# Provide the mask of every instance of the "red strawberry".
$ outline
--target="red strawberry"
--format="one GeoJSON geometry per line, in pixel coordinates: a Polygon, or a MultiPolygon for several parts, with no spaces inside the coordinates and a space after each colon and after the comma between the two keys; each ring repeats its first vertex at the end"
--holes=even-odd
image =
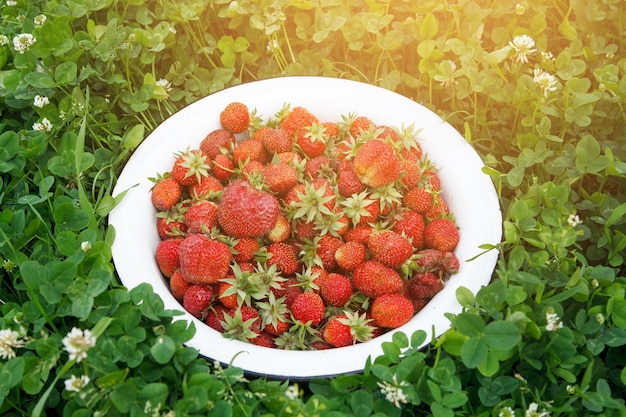
{"type": "Polygon", "coordinates": [[[339,247],[335,253],[335,259],[339,268],[348,271],[352,271],[359,265],[365,261],[367,253],[366,247],[363,243],[355,241],[347,241],[339,247]]]}
{"type": "Polygon", "coordinates": [[[314,157],[307,160],[305,165],[304,172],[304,177],[308,179],[313,179],[318,178],[323,175],[324,169],[329,167],[330,160],[324,155],[321,155],[314,157]]]}
{"type": "Polygon", "coordinates": [[[439,176],[435,170],[433,169],[426,169],[422,174],[423,177],[426,182],[426,183],[432,190],[437,191],[441,189],[441,184],[439,176]]]}
{"type": "Polygon", "coordinates": [[[186,229],[187,227],[183,221],[177,220],[178,216],[174,217],[157,217],[157,231],[161,239],[170,239],[176,237],[181,237],[185,235],[186,229]]]}
{"type": "Polygon", "coordinates": [[[400,164],[401,170],[400,180],[403,185],[408,189],[415,188],[419,183],[421,176],[421,170],[418,164],[414,162],[409,160],[403,159],[400,164]]]}
{"type": "Polygon", "coordinates": [[[268,160],[268,156],[265,148],[262,143],[251,139],[246,139],[236,145],[232,154],[233,162],[235,166],[242,165],[242,166],[248,162],[255,161],[265,164],[268,160]]]}
{"type": "Polygon", "coordinates": [[[334,317],[326,324],[323,330],[322,335],[325,342],[335,347],[342,347],[351,345],[355,343],[355,340],[351,333],[350,326],[342,321],[347,319],[346,314],[334,317]]]}
{"type": "Polygon", "coordinates": [[[220,154],[222,150],[226,150],[230,151],[231,147],[235,145],[236,139],[234,135],[224,129],[217,129],[210,132],[201,142],[199,148],[209,159],[213,159],[220,154]]]}
{"type": "Polygon", "coordinates": [[[266,150],[271,154],[277,154],[291,151],[293,147],[293,135],[290,135],[286,130],[279,128],[269,128],[263,132],[262,142],[266,150]]]}
{"type": "Polygon", "coordinates": [[[355,241],[364,244],[366,244],[369,238],[373,231],[373,227],[365,224],[363,225],[357,225],[347,231],[343,236],[345,241],[355,241]]]}
{"type": "Polygon", "coordinates": [[[217,297],[219,301],[225,307],[229,309],[237,308],[238,304],[238,300],[237,293],[232,290],[233,284],[228,281],[220,281],[217,285],[217,297]],[[227,294],[226,291],[230,291],[227,294]]]}
{"type": "Polygon", "coordinates": [[[203,200],[195,202],[187,208],[184,214],[184,220],[187,227],[187,233],[202,233],[206,230],[208,232],[212,229],[217,226],[217,214],[218,208],[217,204],[210,201],[203,200]]]}
{"type": "Polygon", "coordinates": [[[151,200],[155,208],[160,211],[166,211],[170,209],[179,202],[182,196],[182,186],[174,179],[170,177],[157,182],[151,191],[151,200]]]}
{"type": "Polygon", "coordinates": [[[392,268],[397,268],[407,261],[413,253],[413,247],[407,238],[391,230],[385,230],[387,231],[375,232],[368,238],[367,246],[371,253],[372,259],[392,268]]]}
{"type": "Polygon", "coordinates": [[[208,326],[221,333],[225,332],[224,331],[223,324],[225,315],[228,314],[228,309],[221,304],[215,304],[211,305],[206,314],[205,322],[208,326]]]}
{"type": "Polygon", "coordinates": [[[396,180],[400,174],[400,160],[393,147],[388,143],[378,139],[374,139],[365,143],[358,149],[354,159],[354,172],[361,182],[372,187],[380,187],[396,180]]]}
{"type": "Polygon", "coordinates": [[[269,126],[261,126],[261,127],[254,131],[251,136],[251,139],[261,142],[263,141],[263,138],[264,134],[273,128],[269,126]]]}
{"type": "Polygon", "coordinates": [[[316,252],[320,259],[322,263],[323,268],[331,272],[337,265],[335,258],[335,253],[339,247],[343,244],[343,240],[341,238],[328,234],[327,234],[320,237],[317,243],[316,252]]]}
{"type": "Polygon", "coordinates": [[[302,159],[301,157],[298,153],[291,151],[287,152],[283,152],[278,154],[276,154],[277,161],[280,162],[289,164],[294,166],[298,165],[301,161],[302,159]]]}
{"type": "Polygon", "coordinates": [[[403,205],[408,208],[418,213],[424,214],[431,208],[434,200],[434,196],[433,192],[421,187],[416,187],[408,190],[405,194],[403,198],[403,205]]]}
{"type": "Polygon", "coordinates": [[[274,337],[270,334],[268,332],[262,331],[255,337],[250,341],[255,345],[263,347],[272,348],[276,348],[277,346],[274,337]]]}
{"type": "Polygon", "coordinates": [[[266,167],[266,165],[258,161],[251,161],[246,163],[241,170],[241,178],[245,179],[250,182],[249,179],[257,177],[261,177],[266,167]]]}
{"type": "Polygon", "coordinates": [[[183,307],[191,314],[198,318],[202,318],[205,317],[207,311],[211,304],[214,295],[211,287],[204,285],[190,285],[183,297],[183,307]]]}
{"type": "Polygon", "coordinates": [[[297,278],[293,276],[292,277],[288,277],[286,281],[279,282],[281,288],[270,287],[270,290],[274,293],[276,298],[285,297],[285,305],[289,308],[297,296],[303,292],[302,288],[297,278]]]}
{"type": "Polygon", "coordinates": [[[325,307],[324,302],[320,296],[313,292],[304,292],[297,295],[294,299],[290,306],[291,312],[295,319],[304,324],[309,323],[314,326],[320,323],[325,313],[325,307]]]}
{"type": "Polygon", "coordinates": [[[315,122],[319,122],[318,118],[303,107],[294,107],[280,123],[280,127],[285,130],[291,135],[294,136],[299,129],[310,125],[315,122]]]}
{"type": "Polygon", "coordinates": [[[199,183],[190,185],[189,188],[189,192],[190,196],[196,199],[209,199],[219,195],[223,191],[224,187],[220,181],[215,177],[211,175],[207,175],[202,177],[199,183]]]}
{"type": "Polygon", "coordinates": [[[412,302],[401,294],[395,293],[389,293],[377,297],[373,302],[371,308],[371,316],[377,326],[385,328],[397,328],[405,324],[413,317],[414,311],[414,307],[412,302]]]}
{"type": "Polygon", "coordinates": [[[337,186],[339,194],[344,197],[348,197],[354,194],[358,194],[365,190],[365,186],[359,179],[354,172],[352,164],[345,164],[349,167],[345,167],[339,171],[337,182],[337,186]]]}
{"type": "Polygon", "coordinates": [[[285,195],[286,193],[298,183],[298,173],[294,167],[285,163],[279,163],[275,164],[271,164],[266,167],[263,172],[263,180],[271,192],[272,192],[279,196],[285,195]]]}
{"type": "Polygon", "coordinates": [[[403,281],[399,273],[393,269],[375,261],[367,261],[360,265],[353,271],[352,282],[356,289],[369,297],[374,298],[387,293],[401,292],[403,288],[403,281]]]}
{"type": "Polygon", "coordinates": [[[199,183],[203,176],[207,176],[210,166],[208,165],[207,156],[200,151],[196,149],[177,154],[177,156],[171,171],[171,176],[183,186],[187,186],[199,183]]]}
{"type": "Polygon", "coordinates": [[[271,322],[265,325],[264,330],[266,332],[273,336],[277,336],[288,331],[292,324],[289,321],[287,317],[282,318],[284,319],[276,318],[275,323],[271,322]]]}
{"type": "Polygon", "coordinates": [[[220,123],[224,129],[231,133],[236,134],[245,131],[250,126],[250,116],[248,108],[245,104],[238,102],[230,102],[219,115],[220,123]]]}
{"type": "Polygon", "coordinates": [[[300,128],[297,133],[296,142],[304,154],[310,158],[314,158],[323,154],[325,150],[328,139],[321,124],[314,122],[313,124],[300,128]]]}
{"type": "Polygon", "coordinates": [[[400,216],[393,227],[394,231],[400,234],[404,234],[410,241],[414,249],[419,250],[423,248],[424,244],[424,236],[423,238],[425,223],[424,217],[420,214],[411,210],[405,210],[400,216]]]}
{"type": "Polygon", "coordinates": [[[259,242],[255,239],[250,237],[242,237],[237,240],[233,247],[236,253],[234,253],[233,257],[236,262],[241,263],[246,262],[250,262],[254,259],[255,253],[259,250],[261,246],[259,242]]]}
{"type": "Polygon", "coordinates": [[[440,217],[446,217],[449,213],[449,209],[446,202],[441,195],[438,194],[433,197],[433,203],[428,211],[425,212],[425,218],[432,219],[440,217]]]}
{"type": "Polygon", "coordinates": [[[443,252],[450,252],[457,246],[460,237],[458,229],[456,225],[452,220],[444,218],[436,218],[426,225],[424,232],[424,239],[426,246],[443,252]]]}
{"type": "Polygon", "coordinates": [[[276,265],[279,270],[282,274],[287,276],[295,274],[299,270],[300,266],[297,250],[294,245],[283,242],[273,242],[267,248],[267,253],[272,255],[267,260],[267,266],[276,265]]]}
{"type": "Polygon", "coordinates": [[[214,157],[212,164],[213,174],[219,181],[226,181],[231,178],[234,174],[235,167],[233,162],[230,157],[224,154],[219,154],[214,157]]]}
{"type": "Polygon", "coordinates": [[[179,254],[179,248],[184,238],[173,238],[171,239],[161,240],[158,244],[155,252],[157,264],[161,272],[164,276],[169,277],[180,267],[179,254]]]}
{"type": "Polygon", "coordinates": [[[320,294],[323,300],[329,305],[338,307],[343,306],[348,303],[353,293],[352,283],[348,277],[342,274],[336,273],[330,273],[320,280],[319,279],[320,294]]]}
{"type": "Polygon", "coordinates": [[[169,281],[169,287],[172,294],[178,301],[182,301],[184,294],[191,284],[184,280],[182,273],[178,268],[172,274],[169,281]]]}
{"type": "Polygon", "coordinates": [[[380,126],[376,126],[376,130],[379,130],[380,132],[377,136],[378,138],[383,139],[390,139],[393,143],[398,142],[402,140],[402,138],[400,134],[397,130],[390,126],[384,125],[378,125],[380,126]]]}
{"type": "Polygon", "coordinates": [[[193,284],[209,284],[214,283],[223,278],[228,274],[232,257],[230,249],[227,244],[213,240],[202,234],[189,234],[182,242],[179,249],[180,266],[184,279],[193,284]]]}
{"type": "Polygon", "coordinates": [[[408,295],[412,298],[429,300],[444,288],[444,284],[441,278],[433,272],[417,273],[409,280],[407,282],[408,295]]]}
{"type": "Polygon", "coordinates": [[[460,265],[459,260],[453,252],[442,252],[438,250],[429,248],[417,252],[415,256],[419,272],[433,272],[442,278],[444,278],[459,271],[460,265]]]}
{"type": "Polygon", "coordinates": [[[279,204],[277,199],[269,193],[255,189],[248,182],[241,180],[235,180],[227,186],[221,199],[218,211],[218,221],[224,232],[230,236],[239,237],[260,237],[272,229],[276,224],[279,213],[279,204]]]}
{"type": "Polygon", "coordinates": [[[302,243],[306,240],[312,240],[317,235],[317,231],[316,231],[314,222],[308,222],[303,219],[297,219],[294,223],[293,229],[294,237],[297,241],[302,243]]]}
{"type": "Polygon", "coordinates": [[[356,138],[362,136],[362,133],[366,132],[373,126],[373,122],[368,117],[364,116],[356,116],[352,121],[349,126],[349,132],[351,136],[356,138]]]}
{"type": "Polygon", "coordinates": [[[257,310],[251,306],[245,305],[229,310],[224,316],[224,321],[222,322],[224,329],[224,333],[227,337],[245,341],[251,341],[259,335],[261,331],[261,319],[257,310]]]}

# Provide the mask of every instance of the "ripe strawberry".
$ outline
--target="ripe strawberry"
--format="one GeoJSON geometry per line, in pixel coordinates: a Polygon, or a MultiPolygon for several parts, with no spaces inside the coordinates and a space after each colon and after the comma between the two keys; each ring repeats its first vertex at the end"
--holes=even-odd
{"type": "Polygon", "coordinates": [[[352,279],[353,287],[368,297],[375,298],[383,294],[403,291],[403,280],[397,271],[376,261],[371,260],[365,262],[360,265],[353,271],[352,279]]]}
{"type": "Polygon", "coordinates": [[[276,155],[277,161],[280,162],[289,164],[293,166],[297,166],[302,161],[302,157],[297,153],[293,151],[288,151],[290,152],[284,152],[277,154],[276,155]]]}
{"type": "Polygon", "coordinates": [[[173,238],[159,241],[155,252],[157,264],[161,272],[164,276],[169,277],[180,267],[179,254],[178,255],[179,248],[184,238],[173,238]]]}
{"type": "Polygon", "coordinates": [[[188,190],[191,197],[198,200],[205,199],[209,199],[213,198],[217,196],[223,191],[224,187],[222,183],[215,177],[211,175],[207,175],[202,177],[199,183],[193,184],[189,186],[188,190]]]}
{"type": "Polygon", "coordinates": [[[184,280],[182,273],[178,268],[171,274],[169,281],[169,287],[171,292],[175,299],[179,301],[183,301],[184,294],[191,284],[184,280]]]}
{"type": "Polygon", "coordinates": [[[248,108],[245,104],[238,102],[230,102],[219,115],[220,123],[223,128],[229,132],[234,134],[241,133],[250,127],[250,116],[248,108]]]}
{"type": "Polygon", "coordinates": [[[458,229],[456,225],[452,220],[445,218],[436,218],[426,225],[424,232],[424,239],[426,246],[444,252],[450,252],[457,246],[460,237],[458,229]]]}
{"type": "Polygon", "coordinates": [[[325,350],[334,348],[334,346],[324,341],[320,340],[315,340],[311,342],[310,347],[311,350],[325,350]]]}
{"type": "Polygon", "coordinates": [[[236,144],[232,153],[233,162],[235,166],[243,165],[252,161],[256,161],[265,164],[268,162],[268,156],[265,148],[262,143],[251,139],[247,139],[236,144]]]}
{"type": "Polygon", "coordinates": [[[366,187],[359,179],[354,172],[353,166],[350,162],[349,164],[345,164],[344,168],[340,170],[338,174],[337,185],[338,191],[340,195],[347,198],[354,194],[358,194],[364,191],[366,187]]]}
{"type": "Polygon", "coordinates": [[[267,165],[263,172],[263,181],[270,191],[279,196],[283,196],[293,187],[298,184],[298,173],[293,166],[285,163],[279,163],[267,165]]]}
{"type": "Polygon", "coordinates": [[[225,331],[222,323],[225,321],[224,316],[228,314],[228,309],[220,303],[211,305],[206,314],[205,322],[208,326],[221,333],[225,331]]]}
{"type": "Polygon", "coordinates": [[[202,200],[193,203],[190,207],[188,207],[184,213],[184,221],[187,227],[187,233],[202,233],[205,231],[209,231],[217,226],[217,217],[218,205],[210,201],[202,200]]]}
{"type": "Polygon", "coordinates": [[[315,122],[319,122],[318,118],[303,107],[295,107],[289,111],[287,115],[280,123],[280,128],[286,130],[290,135],[294,136],[299,129],[310,125],[315,122]]]}
{"type": "Polygon", "coordinates": [[[403,159],[400,164],[401,170],[400,180],[403,185],[408,189],[414,188],[418,185],[421,178],[421,170],[418,164],[414,162],[409,160],[403,159]]]}
{"type": "Polygon", "coordinates": [[[307,240],[312,240],[317,234],[314,222],[308,222],[303,219],[297,219],[294,223],[292,228],[295,240],[300,243],[301,243],[307,240]]]}
{"type": "Polygon", "coordinates": [[[219,181],[225,182],[233,176],[235,171],[235,167],[234,163],[229,156],[220,153],[213,158],[212,165],[213,174],[219,181]]]}
{"type": "Polygon", "coordinates": [[[351,241],[360,242],[358,243],[366,244],[370,236],[374,230],[372,226],[364,224],[365,225],[357,225],[350,229],[345,233],[343,237],[346,242],[351,241]]]}
{"type": "Polygon", "coordinates": [[[183,306],[188,312],[196,317],[201,319],[205,317],[207,311],[211,304],[214,295],[211,287],[206,285],[200,285],[196,284],[194,285],[190,285],[183,297],[183,306]]]}
{"type": "Polygon", "coordinates": [[[356,241],[347,241],[339,247],[335,253],[335,259],[339,268],[348,271],[352,271],[359,265],[365,261],[367,253],[366,247],[363,243],[356,241]]]}
{"type": "Polygon", "coordinates": [[[233,258],[237,263],[243,263],[252,262],[254,258],[255,254],[259,250],[261,246],[258,240],[250,237],[244,237],[237,239],[237,242],[233,246],[234,251],[233,258]]]}
{"type": "Polygon", "coordinates": [[[241,178],[242,178],[249,182],[253,182],[257,183],[257,180],[252,181],[250,179],[261,178],[266,167],[266,165],[258,161],[250,161],[243,166],[241,170],[241,178]]]}
{"type": "Polygon", "coordinates": [[[393,143],[398,142],[402,140],[402,138],[399,132],[391,126],[385,125],[376,126],[376,130],[381,132],[376,136],[381,139],[390,139],[393,143]]]}
{"type": "Polygon", "coordinates": [[[251,136],[251,139],[261,142],[263,141],[263,137],[267,131],[271,130],[273,128],[269,126],[261,126],[261,127],[254,131],[251,136]]]}
{"type": "Polygon", "coordinates": [[[232,309],[238,307],[238,299],[236,291],[232,291],[233,283],[229,281],[221,281],[216,284],[217,286],[217,298],[225,308],[232,309]]]}
{"type": "Polygon", "coordinates": [[[356,138],[361,137],[363,133],[369,131],[370,127],[374,126],[372,120],[365,116],[357,116],[352,119],[349,125],[349,133],[352,137],[356,138]]]}
{"type": "Polygon", "coordinates": [[[276,348],[277,346],[274,337],[270,334],[268,332],[262,331],[255,337],[250,341],[254,344],[254,345],[263,347],[272,348],[276,348]]]}
{"type": "Polygon", "coordinates": [[[290,309],[294,319],[304,324],[310,323],[311,325],[315,326],[320,323],[324,316],[325,310],[324,302],[320,296],[313,292],[304,292],[297,295],[294,299],[290,306],[290,309]]]}
{"type": "Polygon", "coordinates": [[[432,190],[439,191],[441,188],[441,184],[439,176],[437,172],[433,169],[426,169],[422,174],[423,177],[426,183],[432,190]]]}
{"type": "Polygon", "coordinates": [[[424,214],[427,219],[434,219],[440,217],[444,217],[448,216],[449,212],[449,208],[448,208],[447,204],[441,195],[437,194],[433,198],[433,203],[429,209],[424,214]]]}
{"type": "Polygon", "coordinates": [[[402,295],[397,293],[389,293],[377,297],[373,302],[371,308],[371,316],[377,326],[385,328],[397,328],[405,324],[413,317],[414,311],[414,307],[412,302],[402,295]]]}
{"type": "Polygon", "coordinates": [[[224,191],[218,210],[218,221],[224,232],[228,235],[236,237],[260,237],[272,229],[276,224],[279,213],[279,204],[277,199],[269,193],[255,189],[248,182],[241,180],[236,180],[229,184],[224,191]]]}
{"type": "Polygon", "coordinates": [[[261,320],[258,311],[252,307],[247,305],[242,305],[242,306],[229,310],[224,316],[224,320],[222,324],[224,328],[224,336],[244,341],[250,341],[258,336],[261,331],[261,320]]]}
{"type": "Polygon", "coordinates": [[[328,157],[324,155],[320,155],[315,157],[314,157],[307,160],[305,165],[304,172],[304,178],[311,180],[323,176],[324,170],[329,168],[330,161],[328,157]]]}
{"type": "Polygon", "coordinates": [[[279,128],[269,128],[263,132],[262,140],[261,140],[266,150],[271,154],[277,154],[291,151],[293,147],[293,135],[290,135],[286,130],[279,128]]]}
{"type": "Polygon", "coordinates": [[[213,240],[202,234],[189,234],[182,242],[179,249],[180,266],[184,279],[193,284],[209,284],[214,283],[223,278],[228,274],[232,257],[230,249],[227,244],[213,240]]]}
{"type": "Polygon", "coordinates": [[[323,125],[317,122],[315,122],[310,125],[300,128],[297,133],[296,142],[303,153],[310,158],[313,158],[322,155],[326,149],[328,138],[325,133],[323,125]]]}
{"type": "Polygon", "coordinates": [[[182,237],[185,235],[187,226],[185,225],[183,216],[182,215],[178,216],[157,217],[157,231],[161,239],[170,239],[176,237],[182,237]],[[181,218],[179,221],[179,217],[181,218]]]}
{"type": "Polygon", "coordinates": [[[270,287],[270,291],[274,294],[276,298],[285,297],[284,304],[289,308],[297,296],[303,292],[302,288],[298,280],[295,276],[287,277],[287,280],[279,283],[279,288],[270,287]]]}
{"type": "Polygon", "coordinates": [[[442,278],[444,278],[459,271],[460,265],[459,260],[453,252],[442,252],[435,249],[428,248],[420,251],[415,254],[415,259],[418,267],[416,271],[423,272],[433,272],[442,278]]]}
{"type": "Polygon", "coordinates": [[[434,199],[434,195],[432,191],[426,189],[421,187],[414,187],[406,192],[403,198],[403,205],[408,208],[418,213],[423,214],[430,210],[433,204],[434,199]]]}
{"type": "Polygon", "coordinates": [[[267,266],[276,265],[279,270],[282,274],[287,276],[295,274],[300,269],[300,264],[297,250],[294,245],[283,242],[273,242],[267,248],[267,253],[272,255],[267,260],[267,266]]]}
{"type": "Polygon", "coordinates": [[[288,331],[292,324],[289,320],[286,313],[283,317],[278,317],[266,324],[263,330],[273,336],[278,336],[288,331]]]}
{"type": "Polygon", "coordinates": [[[420,214],[411,210],[407,210],[402,212],[392,229],[397,233],[405,235],[411,243],[414,249],[419,250],[423,248],[424,244],[424,236],[423,238],[425,223],[424,217],[420,214]]]}
{"type": "Polygon", "coordinates": [[[367,246],[371,253],[372,259],[392,268],[397,268],[407,261],[413,253],[413,247],[407,238],[391,230],[385,230],[387,231],[375,232],[368,238],[367,246]]]}
{"type": "Polygon", "coordinates": [[[337,265],[335,258],[335,254],[338,248],[343,244],[343,240],[341,238],[327,234],[320,237],[317,243],[315,252],[320,259],[322,264],[321,266],[327,270],[331,271],[335,269],[337,265]]]}
{"type": "Polygon", "coordinates": [[[361,182],[372,187],[379,187],[393,182],[400,176],[400,160],[393,147],[388,143],[378,139],[374,139],[363,144],[358,149],[354,159],[354,172],[361,182]]]}
{"type": "Polygon", "coordinates": [[[221,154],[222,150],[229,150],[236,144],[236,139],[234,135],[224,129],[217,129],[211,132],[200,142],[199,148],[211,161],[217,155],[221,154]]]}
{"type": "Polygon", "coordinates": [[[339,136],[340,130],[338,124],[335,122],[329,121],[325,121],[327,122],[322,122],[322,126],[324,127],[325,131],[325,133],[330,141],[335,141],[339,136]]]}
{"type": "Polygon", "coordinates": [[[210,168],[208,164],[207,156],[203,154],[200,150],[195,149],[180,153],[177,154],[171,172],[171,176],[183,186],[188,186],[199,183],[203,176],[207,176],[210,168]]]}
{"type": "Polygon", "coordinates": [[[319,281],[320,293],[321,297],[328,305],[338,307],[347,304],[353,293],[352,283],[348,277],[342,274],[336,273],[329,273],[319,281]]]}
{"type": "Polygon", "coordinates": [[[408,295],[412,298],[429,300],[444,288],[444,284],[441,278],[433,272],[417,273],[410,279],[407,282],[408,295]]]}
{"type": "Polygon", "coordinates": [[[350,345],[359,342],[364,342],[369,340],[373,337],[375,329],[373,325],[369,323],[373,321],[367,317],[366,313],[360,314],[357,312],[347,312],[337,316],[328,321],[323,331],[322,336],[324,341],[335,347],[341,347],[350,345]]]}
{"type": "Polygon", "coordinates": [[[151,191],[151,201],[155,208],[160,211],[166,211],[170,209],[179,202],[182,196],[182,187],[174,178],[168,177],[157,182],[151,191]]]}

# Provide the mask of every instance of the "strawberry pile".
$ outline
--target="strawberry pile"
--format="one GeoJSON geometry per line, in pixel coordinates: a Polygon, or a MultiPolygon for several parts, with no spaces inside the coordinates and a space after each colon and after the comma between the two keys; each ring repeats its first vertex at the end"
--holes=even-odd
{"type": "Polygon", "coordinates": [[[161,239],[155,253],[160,272],[167,278],[172,294],[188,312],[225,336],[267,347],[304,350],[340,347],[363,342],[406,323],[442,289],[447,278],[459,270],[459,262],[453,251],[459,242],[459,231],[442,195],[437,170],[422,153],[415,129],[379,125],[366,116],[350,114],[337,121],[320,120],[305,108],[286,105],[266,122],[243,103],[232,102],[219,113],[220,128],[208,133],[197,148],[176,152],[171,170],[153,178],[152,202],[157,211],[157,230],[161,239]]]}

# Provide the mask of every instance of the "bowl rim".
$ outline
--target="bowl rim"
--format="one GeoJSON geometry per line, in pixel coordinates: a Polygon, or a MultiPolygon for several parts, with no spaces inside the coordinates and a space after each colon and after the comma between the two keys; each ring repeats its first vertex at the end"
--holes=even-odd
{"type": "MultiPolygon", "coordinates": [[[[446,313],[459,314],[462,309],[456,298],[456,290],[462,285],[474,293],[489,283],[499,254],[497,248],[485,253],[479,246],[485,244],[498,245],[502,235],[502,215],[496,190],[489,176],[482,171],[482,159],[458,131],[425,106],[390,90],[357,81],[329,77],[307,76],[288,76],[255,81],[226,88],[196,101],[179,110],[156,127],[133,152],[119,176],[113,191],[114,197],[127,193],[109,214],[109,226],[115,227],[116,237],[112,245],[113,262],[120,282],[130,290],[143,282],[150,282],[154,290],[162,299],[166,310],[177,310],[183,312],[174,320],[187,320],[195,325],[196,335],[185,345],[196,348],[205,358],[240,367],[249,374],[271,378],[299,380],[362,372],[368,358],[373,359],[382,354],[382,343],[391,341],[394,333],[402,332],[410,336],[415,330],[422,330],[435,339],[451,326],[446,313]],[[147,179],[172,167],[173,154],[187,147],[197,147],[206,134],[219,127],[219,111],[231,101],[241,101],[258,110],[265,121],[286,104],[308,108],[322,120],[335,115],[335,119],[352,111],[368,116],[378,124],[406,127],[413,123],[420,129],[418,139],[429,159],[438,165],[445,200],[449,205],[460,228],[461,240],[455,252],[461,261],[460,272],[452,276],[442,291],[407,324],[367,342],[343,348],[315,351],[290,351],[261,347],[249,343],[228,339],[185,311],[182,306],[171,294],[153,256],[158,238],[153,219],[147,220],[145,213],[151,203],[146,193],[152,185],[147,179]],[[168,156],[154,164],[146,164],[145,159],[168,156]],[[153,232],[145,229],[151,221],[153,232]],[[440,166],[436,163],[444,160],[447,164],[440,166]],[[463,211],[457,209],[462,202],[463,211]]],[[[429,337],[419,348],[431,342],[429,337]]],[[[150,213],[157,213],[152,206],[150,213]]]]}

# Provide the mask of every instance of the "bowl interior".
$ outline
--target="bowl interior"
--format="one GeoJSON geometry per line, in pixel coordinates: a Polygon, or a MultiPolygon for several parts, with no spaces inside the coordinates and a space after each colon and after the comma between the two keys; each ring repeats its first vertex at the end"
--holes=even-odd
{"type": "MultiPolygon", "coordinates": [[[[303,106],[323,121],[338,121],[350,113],[367,116],[376,123],[402,128],[412,124],[419,129],[418,139],[427,157],[438,167],[444,196],[460,229],[461,238],[455,252],[461,263],[459,272],[450,277],[442,291],[406,324],[397,330],[410,335],[417,330],[425,330],[429,336],[439,336],[450,327],[445,313],[459,313],[461,309],[454,292],[463,285],[474,293],[489,282],[499,253],[495,249],[469,261],[483,251],[479,245],[500,243],[502,218],[496,191],[489,177],[482,172],[483,163],[475,151],[455,129],[430,110],[403,96],[382,88],[354,81],[321,77],[282,77],[244,84],[226,89],[206,97],[184,108],[165,121],[148,136],[136,150],[121,173],[112,195],[128,192],[110,214],[108,223],[116,229],[116,238],[112,248],[114,264],[122,283],[130,289],[144,282],[150,283],[163,300],[166,309],[185,310],[170,293],[168,284],[159,271],[154,255],[159,239],[155,225],[155,212],[150,199],[151,183],[148,178],[171,169],[174,153],[189,148],[197,148],[206,134],[219,127],[219,112],[231,101],[242,101],[266,120],[288,103],[292,106],[303,106]]],[[[382,353],[381,342],[392,340],[392,331],[367,342],[348,347],[319,351],[290,351],[266,348],[226,338],[186,312],[181,318],[195,323],[196,335],[188,344],[208,358],[227,364],[237,355],[233,364],[253,374],[277,378],[304,379],[362,371],[368,357],[374,358],[382,353]]]]}

